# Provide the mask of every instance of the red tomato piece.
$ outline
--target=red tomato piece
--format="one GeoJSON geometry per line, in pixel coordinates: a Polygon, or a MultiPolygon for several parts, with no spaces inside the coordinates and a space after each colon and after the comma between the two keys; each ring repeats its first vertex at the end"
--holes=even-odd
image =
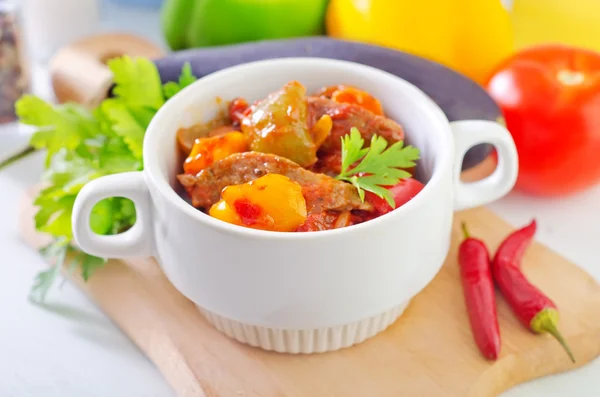
{"type": "MultiPolygon", "coordinates": [[[[413,198],[423,189],[424,185],[414,178],[408,178],[401,181],[397,184],[388,188],[392,193],[397,209],[413,198]]],[[[365,192],[365,200],[371,203],[375,209],[375,211],[381,215],[391,212],[394,209],[388,204],[386,200],[370,192],[365,192]]]]}
{"type": "Polygon", "coordinates": [[[499,66],[486,85],[487,90],[501,108],[508,128],[515,142],[519,157],[519,174],[515,189],[535,195],[554,196],[578,192],[600,182],[600,53],[559,45],[545,45],[523,50],[499,66]]]}
{"type": "Polygon", "coordinates": [[[260,219],[263,215],[263,211],[261,207],[253,203],[249,200],[245,198],[237,199],[234,203],[234,208],[241,220],[243,224],[248,225],[253,225],[259,222],[260,219]]]}
{"type": "Polygon", "coordinates": [[[229,115],[231,120],[234,125],[239,125],[242,119],[246,114],[250,107],[248,103],[245,99],[241,98],[235,98],[229,105],[229,115]]]}

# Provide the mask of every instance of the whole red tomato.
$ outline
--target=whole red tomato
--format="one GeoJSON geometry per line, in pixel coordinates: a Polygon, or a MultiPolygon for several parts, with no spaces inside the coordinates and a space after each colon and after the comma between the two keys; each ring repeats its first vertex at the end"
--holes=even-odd
{"type": "Polygon", "coordinates": [[[507,127],[514,139],[519,155],[519,173],[516,189],[535,195],[561,195],[580,191],[600,181],[600,54],[591,51],[558,45],[546,45],[523,50],[502,64],[487,83],[486,88],[502,109],[507,127]]]}

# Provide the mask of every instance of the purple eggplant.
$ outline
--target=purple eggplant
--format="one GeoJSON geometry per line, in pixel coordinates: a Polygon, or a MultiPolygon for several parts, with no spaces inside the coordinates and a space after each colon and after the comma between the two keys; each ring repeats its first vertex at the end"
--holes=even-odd
{"type": "MultiPolygon", "coordinates": [[[[502,120],[502,113],[495,102],[480,85],[463,75],[435,62],[404,52],[378,46],[323,37],[311,37],[309,38],[271,40],[216,47],[199,48],[175,52],[155,61],[164,82],[177,80],[184,62],[190,62],[194,75],[201,77],[231,66],[260,60],[293,57],[313,57],[345,60],[375,67],[393,74],[406,80],[417,86],[434,100],[442,109],[450,121],[477,119],[495,121],[502,120]]],[[[463,170],[469,169],[481,163],[491,153],[492,145],[482,144],[469,149],[463,161],[463,170]]]]}

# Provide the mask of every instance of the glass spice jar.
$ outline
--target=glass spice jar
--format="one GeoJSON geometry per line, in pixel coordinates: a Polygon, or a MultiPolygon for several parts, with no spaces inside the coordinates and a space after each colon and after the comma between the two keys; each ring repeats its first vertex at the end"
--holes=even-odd
{"type": "Polygon", "coordinates": [[[0,0],[0,123],[15,121],[17,118],[15,111],[15,103],[29,88],[29,80],[25,63],[25,51],[22,45],[21,38],[21,33],[18,14],[18,8],[15,1],[4,0],[0,0]]]}

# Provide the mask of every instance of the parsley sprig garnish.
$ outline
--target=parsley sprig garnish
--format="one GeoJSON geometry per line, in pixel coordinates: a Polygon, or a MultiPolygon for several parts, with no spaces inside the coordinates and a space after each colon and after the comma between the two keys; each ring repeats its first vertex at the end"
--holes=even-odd
{"type": "MultiPolygon", "coordinates": [[[[43,177],[46,187],[37,196],[34,203],[38,208],[35,218],[36,229],[53,237],[52,243],[39,251],[52,264],[51,268],[38,274],[31,292],[31,297],[36,300],[43,300],[64,266],[70,271],[79,269],[84,280],[88,279],[95,270],[103,266],[107,260],[80,252],[73,244],[71,217],[75,197],[86,183],[101,176],[142,169],[142,144],[145,132],[151,119],[167,100],[183,88],[196,80],[189,64],[185,64],[178,82],[169,82],[163,85],[156,67],[149,59],[123,56],[109,60],[108,65],[114,76],[114,97],[105,100],[95,109],[91,111],[78,104],[53,105],[35,96],[25,95],[15,105],[21,123],[36,126],[36,131],[32,136],[30,143],[33,148],[46,150],[46,168],[43,177]]],[[[136,215],[133,203],[126,198],[113,197],[101,201],[93,208],[89,224],[95,233],[107,235],[123,232],[135,223],[136,215]]]]}
{"type": "Polygon", "coordinates": [[[404,169],[413,167],[420,157],[418,149],[412,146],[404,146],[404,141],[399,141],[389,146],[385,138],[377,135],[372,136],[370,147],[364,147],[364,141],[358,129],[353,127],[348,135],[342,136],[342,168],[340,174],[335,178],[352,183],[357,189],[360,197],[364,202],[365,191],[371,192],[387,201],[391,207],[396,208],[392,193],[384,186],[392,186],[398,183],[403,179],[408,178],[412,175],[404,169]],[[361,160],[357,165],[352,165],[361,160]]]}

